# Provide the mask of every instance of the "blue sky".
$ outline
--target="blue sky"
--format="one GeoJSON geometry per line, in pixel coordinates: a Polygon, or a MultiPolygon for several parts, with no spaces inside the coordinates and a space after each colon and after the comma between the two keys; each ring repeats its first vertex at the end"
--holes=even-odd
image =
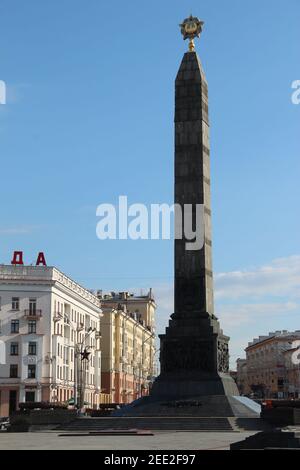
{"type": "Polygon", "coordinates": [[[154,203],[171,202],[173,197],[173,135],[174,79],[187,44],[182,40],[178,25],[191,12],[205,21],[204,31],[196,46],[208,78],[210,103],[214,268],[216,275],[216,309],[226,333],[231,334],[233,358],[241,353],[243,345],[255,335],[263,334],[272,329],[299,328],[300,251],[299,246],[299,107],[291,103],[291,83],[299,78],[300,0],[201,0],[134,1],[64,0],[40,1],[2,0],[0,6],[0,79],[7,84],[7,105],[0,105],[0,146],[1,168],[0,201],[0,262],[10,263],[12,250],[23,250],[28,263],[34,262],[37,251],[45,251],[48,263],[56,266],[86,286],[105,290],[146,289],[151,286],[157,291],[159,327],[161,331],[172,308],[173,247],[171,241],[99,241],[95,234],[97,205],[103,202],[116,203],[119,195],[127,195],[130,202],[154,203]]]}

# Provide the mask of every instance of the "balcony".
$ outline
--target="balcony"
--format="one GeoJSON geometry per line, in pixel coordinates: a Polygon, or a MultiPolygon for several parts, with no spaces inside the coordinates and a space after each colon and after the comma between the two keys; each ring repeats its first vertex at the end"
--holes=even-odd
{"type": "Polygon", "coordinates": [[[26,378],[22,380],[22,382],[24,385],[31,386],[37,386],[39,384],[37,378],[26,378]]]}
{"type": "Polygon", "coordinates": [[[70,347],[71,346],[71,342],[69,338],[65,337],[64,338],[64,345],[70,347]]]}
{"type": "Polygon", "coordinates": [[[63,315],[59,312],[55,312],[53,316],[53,321],[55,322],[59,321],[63,319],[63,315]]]}
{"type": "Polygon", "coordinates": [[[42,310],[36,309],[29,309],[24,311],[24,318],[30,320],[39,320],[42,316],[42,310]]]}

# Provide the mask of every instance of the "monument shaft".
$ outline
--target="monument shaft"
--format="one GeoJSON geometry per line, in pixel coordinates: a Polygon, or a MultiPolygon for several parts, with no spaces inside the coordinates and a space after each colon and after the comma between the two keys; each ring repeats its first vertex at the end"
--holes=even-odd
{"type": "Polygon", "coordinates": [[[204,247],[200,250],[186,250],[186,239],[182,238],[175,241],[175,315],[180,315],[188,311],[198,312],[213,314],[213,293],[211,241],[211,214],[210,191],[210,154],[208,104],[208,87],[202,67],[195,52],[189,52],[184,55],[175,83],[175,202],[181,206],[183,214],[184,204],[191,204],[193,208],[193,226],[196,222],[196,205],[204,205],[204,247]]]}

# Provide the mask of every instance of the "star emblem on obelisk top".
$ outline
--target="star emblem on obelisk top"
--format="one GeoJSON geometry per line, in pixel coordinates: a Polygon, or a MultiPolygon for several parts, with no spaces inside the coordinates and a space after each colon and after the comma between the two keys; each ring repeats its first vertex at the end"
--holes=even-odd
{"type": "Polygon", "coordinates": [[[194,39],[196,37],[200,37],[204,23],[204,22],[200,20],[196,17],[194,17],[191,15],[183,21],[179,26],[181,27],[181,33],[183,36],[184,40],[188,39],[190,40],[189,45],[189,51],[192,52],[195,50],[194,39]]]}

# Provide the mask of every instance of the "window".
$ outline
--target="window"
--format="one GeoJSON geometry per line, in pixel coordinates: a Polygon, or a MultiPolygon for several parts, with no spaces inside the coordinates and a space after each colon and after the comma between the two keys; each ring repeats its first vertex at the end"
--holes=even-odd
{"type": "Polygon", "coordinates": [[[10,378],[18,378],[18,365],[14,364],[11,364],[10,367],[10,378]]]}
{"type": "Polygon", "coordinates": [[[31,334],[35,334],[36,332],[36,320],[31,320],[29,321],[28,322],[28,333],[31,334]]]}
{"type": "Polygon", "coordinates": [[[13,356],[17,356],[18,354],[19,344],[15,342],[12,342],[10,345],[10,355],[13,356]]]}
{"type": "Polygon", "coordinates": [[[37,300],[34,298],[30,298],[29,301],[29,313],[30,315],[34,315],[36,314],[37,300]]]}
{"type": "Polygon", "coordinates": [[[15,297],[13,297],[12,300],[12,310],[19,310],[19,298],[15,297]]]}
{"type": "Polygon", "coordinates": [[[37,343],[35,342],[29,342],[28,349],[28,355],[33,355],[33,356],[37,355],[37,343]]]}
{"type": "Polygon", "coordinates": [[[33,391],[26,391],[25,396],[25,402],[35,402],[35,392],[33,391]]]}
{"type": "Polygon", "coordinates": [[[11,323],[11,333],[19,333],[19,320],[12,320],[11,323]]]}
{"type": "Polygon", "coordinates": [[[34,365],[30,364],[29,366],[28,364],[28,378],[34,379],[35,377],[36,379],[36,365],[34,365]]]}

